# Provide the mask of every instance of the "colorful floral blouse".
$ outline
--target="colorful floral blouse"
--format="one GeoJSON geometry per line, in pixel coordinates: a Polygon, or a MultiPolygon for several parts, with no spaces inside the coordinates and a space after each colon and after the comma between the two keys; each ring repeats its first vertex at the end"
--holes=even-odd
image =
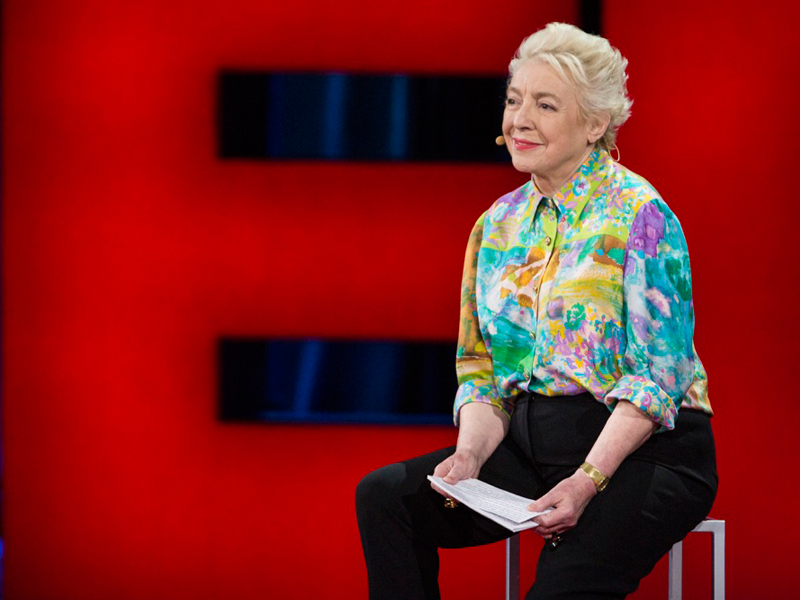
{"type": "Polygon", "coordinates": [[[647,181],[613,161],[605,151],[595,150],[567,184],[551,198],[544,197],[531,181],[497,200],[475,225],[470,238],[465,262],[457,367],[459,386],[454,409],[457,424],[459,407],[470,402],[492,403],[510,415],[519,392],[528,391],[550,396],[579,394],[587,391],[610,408],[620,399],[629,400],[663,428],[672,429],[680,406],[710,412],[706,374],[693,346],[694,319],[689,259],[685,238],[677,218],[647,181]]]}

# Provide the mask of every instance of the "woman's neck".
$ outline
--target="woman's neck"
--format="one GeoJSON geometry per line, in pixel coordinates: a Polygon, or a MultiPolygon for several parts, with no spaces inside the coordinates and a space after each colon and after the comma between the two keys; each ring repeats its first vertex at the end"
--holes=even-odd
{"type": "Polygon", "coordinates": [[[581,157],[568,172],[566,176],[544,176],[533,173],[532,180],[538,191],[547,197],[553,197],[574,175],[580,167],[587,159],[595,149],[595,144],[589,144],[581,157]]]}

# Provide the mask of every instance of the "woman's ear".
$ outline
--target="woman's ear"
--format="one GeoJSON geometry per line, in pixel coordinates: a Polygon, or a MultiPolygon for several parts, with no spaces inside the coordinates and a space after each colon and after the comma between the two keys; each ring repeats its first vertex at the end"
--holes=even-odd
{"type": "Polygon", "coordinates": [[[597,115],[590,121],[587,133],[588,135],[588,142],[592,144],[598,141],[605,133],[610,122],[610,115],[606,113],[602,113],[597,115]]]}

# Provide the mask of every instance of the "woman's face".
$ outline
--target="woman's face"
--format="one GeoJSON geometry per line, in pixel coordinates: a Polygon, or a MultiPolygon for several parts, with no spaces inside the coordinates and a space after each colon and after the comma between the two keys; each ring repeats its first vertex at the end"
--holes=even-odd
{"type": "Polygon", "coordinates": [[[595,136],[597,127],[593,128],[581,118],[576,90],[561,78],[552,67],[536,60],[528,60],[517,69],[508,87],[502,130],[516,170],[532,174],[541,191],[549,196],[559,189],[572,175],[590,153],[602,130],[595,136]]]}

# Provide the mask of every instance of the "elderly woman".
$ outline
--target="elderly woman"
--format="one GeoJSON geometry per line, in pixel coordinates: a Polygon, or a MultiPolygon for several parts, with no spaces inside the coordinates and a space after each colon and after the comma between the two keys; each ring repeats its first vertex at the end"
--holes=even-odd
{"type": "Polygon", "coordinates": [[[357,490],[357,511],[369,580],[370,598],[438,598],[438,549],[479,545],[507,538],[511,532],[438,493],[425,478],[432,473],[451,483],[473,477],[535,500],[530,510],[554,509],[536,518],[536,530],[546,541],[528,599],[624,598],[670,548],[707,515],[716,494],[717,478],[705,372],[693,346],[694,317],[687,246],[678,220],[650,183],[611,158],[617,131],[629,115],[624,58],[606,40],[555,22],[524,40],[511,62],[502,132],[516,170],[532,174],[529,182],[497,200],[478,220],[470,236],[465,263],[457,370],[460,383],[454,410],[459,432],[456,446],[380,469],[366,476],[357,490]]]}

